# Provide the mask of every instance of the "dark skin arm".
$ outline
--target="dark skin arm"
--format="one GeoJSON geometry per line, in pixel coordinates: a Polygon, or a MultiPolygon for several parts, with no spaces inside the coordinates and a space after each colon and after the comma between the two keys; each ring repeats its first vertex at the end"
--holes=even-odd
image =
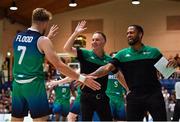
{"type": "MultiPolygon", "coordinates": [[[[98,78],[102,77],[106,75],[108,75],[108,73],[114,70],[115,70],[115,66],[113,64],[109,63],[106,65],[102,66],[92,73],[88,75],[93,76],[94,76],[98,78]]],[[[123,74],[119,71],[116,73],[116,76],[121,85],[125,88],[128,93],[129,91],[129,89],[124,78],[123,74]]]]}
{"type": "Polygon", "coordinates": [[[106,75],[110,72],[114,70],[115,70],[115,66],[113,64],[109,63],[107,64],[103,66],[102,66],[95,71],[88,75],[94,76],[98,78],[102,77],[106,75]]]}
{"type": "Polygon", "coordinates": [[[125,80],[124,76],[123,76],[122,72],[118,71],[116,74],[116,77],[120,84],[125,88],[127,93],[130,92],[125,80]]]}

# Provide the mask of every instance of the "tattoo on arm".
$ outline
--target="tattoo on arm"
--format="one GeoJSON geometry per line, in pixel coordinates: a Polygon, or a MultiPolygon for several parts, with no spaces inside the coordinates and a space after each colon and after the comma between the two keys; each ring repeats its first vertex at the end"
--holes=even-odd
{"type": "Polygon", "coordinates": [[[113,70],[114,67],[112,66],[114,65],[108,64],[104,66],[102,66],[99,68],[94,72],[89,75],[95,76],[99,78],[104,76],[108,74],[109,72],[113,70]]]}
{"type": "Polygon", "coordinates": [[[101,67],[94,72],[93,75],[99,77],[106,75],[108,73],[104,68],[104,67],[105,66],[101,67]]]}

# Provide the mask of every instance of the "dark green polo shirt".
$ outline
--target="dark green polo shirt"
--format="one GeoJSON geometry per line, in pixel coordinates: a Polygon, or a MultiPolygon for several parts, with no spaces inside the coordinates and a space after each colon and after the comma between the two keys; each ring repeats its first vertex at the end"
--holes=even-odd
{"type": "Polygon", "coordinates": [[[157,72],[154,66],[154,65],[162,56],[162,55],[158,49],[148,46],[143,45],[141,49],[137,51],[130,47],[119,51],[113,59],[113,60],[111,63],[116,67],[120,68],[122,71],[124,75],[126,81],[131,91],[150,92],[157,89],[158,90],[162,89],[161,88],[161,85],[159,81],[157,76],[157,72]]]}
{"type": "MultiPolygon", "coordinates": [[[[104,54],[105,55],[101,58],[99,57],[92,51],[94,50],[87,50],[83,48],[78,48],[77,51],[77,57],[80,63],[81,71],[81,73],[88,74],[92,73],[93,72],[99,68],[100,67],[107,64],[108,63],[113,59],[109,56],[110,55],[104,54]]],[[[108,75],[105,76],[97,79],[95,80],[101,84],[101,89],[97,91],[94,91],[89,88],[85,86],[82,90],[83,92],[92,93],[105,93],[107,87],[108,75]]]]}

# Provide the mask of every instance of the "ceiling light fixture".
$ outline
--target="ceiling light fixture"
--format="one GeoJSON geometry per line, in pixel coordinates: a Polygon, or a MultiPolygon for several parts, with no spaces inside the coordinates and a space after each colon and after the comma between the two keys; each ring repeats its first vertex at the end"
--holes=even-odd
{"type": "Polygon", "coordinates": [[[132,4],[136,5],[140,4],[140,1],[138,0],[132,0],[132,4]]]}
{"type": "Polygon", "coordinates": [[[18,9],[18,7],[17,7],[15,2],[16,1],[12,0],[12,4],[9,9],[14,11],[18,9]]]}
{"type": "Polygon", "coordinates": [[[74,1],[76,0],[70,0],[69,6],[72,7],[76,7],[77,5],[78,4],[74,1]]]}

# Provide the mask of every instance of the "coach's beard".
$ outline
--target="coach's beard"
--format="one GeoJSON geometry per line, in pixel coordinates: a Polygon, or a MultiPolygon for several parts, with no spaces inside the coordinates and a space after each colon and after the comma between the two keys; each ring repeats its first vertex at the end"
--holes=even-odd
{"type": "Polygon", "coordinates": [[[139,37],[135,37],[137,38],[131,39],[128,40],[128,44],[131,46],[135,45],[139,40],[139,37]]]}

